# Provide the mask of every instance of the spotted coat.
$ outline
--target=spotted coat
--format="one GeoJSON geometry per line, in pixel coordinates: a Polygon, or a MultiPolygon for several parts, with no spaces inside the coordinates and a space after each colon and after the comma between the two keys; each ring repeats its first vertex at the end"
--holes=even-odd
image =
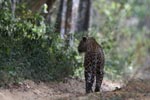
{"type": "Polygon", "coordinates": [[[105,63],[104,53],[102,48],[96,41],[93,37],[83,37],[79,44],[78,49],[78,50],[81,54],[83,52],[85,53],[84,62],[84,70],[85,68],[84,72],[86,85],[86,93],[88,93],[93,92],[92,87],[95,80],[96,80],[95,91],[96,92],[100,91],[101,84],[103,79],[104,71],[104,61],[105,63]]]}

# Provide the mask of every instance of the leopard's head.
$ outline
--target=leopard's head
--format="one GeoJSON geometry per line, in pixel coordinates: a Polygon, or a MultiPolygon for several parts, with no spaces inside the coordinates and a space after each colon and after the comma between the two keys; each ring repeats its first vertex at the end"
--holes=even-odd
{"type": "Polygon", "coordinates": [[[100,46],[93,37],[82,37],[82,38],[79,44],[78,49],[79,53],[88,52],[97,52],[100,46]]]}
{"type": "Polygon", "coordinates": [[[79,44],[78,49],[79,53],[86,52],[87,50],[87,41],[88,37],[82,37],[82,38],[79,44]]]}

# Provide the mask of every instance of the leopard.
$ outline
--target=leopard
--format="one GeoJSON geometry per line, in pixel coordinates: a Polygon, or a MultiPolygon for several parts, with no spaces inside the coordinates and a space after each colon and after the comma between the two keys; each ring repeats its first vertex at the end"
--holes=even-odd
{"type": "Polygon", "coordinates": [[[104,52],[102,46],[96,41],[94,37],[91,37],[83,36],[79,43],[78,48],[78,52],[80,53],[84,53],[84,69],[85,85],[85,89],[86,93],[92,93],[93,91],[93,86],[94,88],[93,84],[95,81],[95,87],[94,92],[100,92],[101,85],[103,80],[104,74],[104,67],[105,61],[104,52]]]}

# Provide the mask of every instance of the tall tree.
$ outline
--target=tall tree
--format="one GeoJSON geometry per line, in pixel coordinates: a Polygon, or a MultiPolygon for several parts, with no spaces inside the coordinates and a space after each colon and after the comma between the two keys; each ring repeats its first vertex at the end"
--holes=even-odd
{"type": "Polygon", "coordinates": [[[46,3],[48,7],[48,9],[47,7],[48,12],[45,17],[47,22],[47,23],[51,23],[51,10],[56,0],[47,0],[46,3]]]}
{"type": "Polygon", "coordinates": [[[76,32],[81,32],[88,31],[90,19],[90,15],[91,3],[92,3],[91,0],[80,0],[78,14],[79,12],[78,16],[77,27],[76,25],[77,29],[76,27],[76,32]]]}
{"type": "Polygon", "coordinates": [[[76,29],[77,24],[76,26],[77,23],[78,15],[79,4],[79,0],[73,0],[72,3],[73,1],[72,6],[72,18],[71,22],[72,20],[71,25],[71,33],[74,33],[76,29]]]}
{"type": "Polygon", "coordinates": [[[55,32],[60,32],[61,28],[62,17],[63,7],[64,0],[60,0],[59,9],[57,15],[55,26],[55,32]]]}
{"type": "Polygon", "coordinates": [[[67,3],[67,9],[66,14],[65,27],[65,33],[69,33],[71,29],[71,25],[72,15],[72,0],[68,0],[67,3]]]}
{"type": "Polygon", "coordinates": [[[73,4],[72,0],[60,0],[59,10],[57,15],[56,24],[55,26],[56,32],[60,32],[61,33],[61,37],[63,38],[70,33],[71,29],[72,15],[72,4],[73,4]]]}
{"type": "Polygon", "coordinates": [[[90,18],[91,2],[91,0],[60,0],[59,10],[58,12],[55,26],[56,32],[60,32],[62,38],[68,37],[65,39],[67,39],[69,44],[72,45],[73,43],[73,33],[78,32],[88,31],[90,18]]]}

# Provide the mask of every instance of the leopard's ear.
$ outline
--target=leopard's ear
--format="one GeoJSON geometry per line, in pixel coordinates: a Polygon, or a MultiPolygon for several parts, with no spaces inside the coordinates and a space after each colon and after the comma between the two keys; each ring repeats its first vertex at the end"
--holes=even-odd
{"type": "Polygon", "coordinates": [[[86,41],[87,39],[87,37],[85,36],[81,38],[83,39],[81,40],[86,41]]]}

